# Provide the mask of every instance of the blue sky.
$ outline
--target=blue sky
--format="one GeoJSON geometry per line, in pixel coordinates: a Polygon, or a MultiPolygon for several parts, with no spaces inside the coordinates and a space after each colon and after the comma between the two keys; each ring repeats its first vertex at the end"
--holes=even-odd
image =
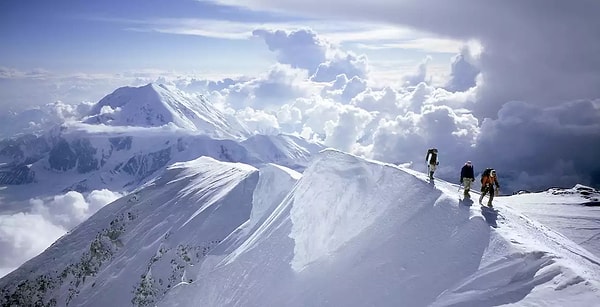
{"type": "MultiPolygon", "coordinates": [[[[241,61],[241,71],[256,71],[259,65],[269,63],[268,53],[260,42],[236,40],[225,40],[192,35],[160,33],[153,28],[154,24],[169,19],[174,23],[183,18],[250,21],[259,18],[255,14],[221,6],[194,1],[51,1],[4,1],[2,5],[2,23],[1,34],[5,43],[0,55],[3,59],[3,65],[19,69],[28,70],[40,68],[60,72],[115,72],[127,70],[156,68],[166,70],[173,69],[187,71],[206,69],[211,70],[230,69],[224,56],[235,56],[243,59],[254,58],[253,65],[244,65],[245,61],[241,61]],[[249,54],[238,51],[245,48],[249,54]]],[[[262,18],[268,18],[267,14],[263,14],[262,18]]]]}
{"type": "MultiPolygon", "coordinates": [[[[468,158],[507,169],[516,186],[538,187],[550,183],[568,187],[575,183],[600,183],[600,166],[594,157],[600,156],[600,60],[600,2],[583,0],[569,2],[561,0],[532,1],[426,0],[327,0],[100,1],[7,1],[0,2],[0,103],[6,113],[41,106],[58,119],[77,118],[89,106],[121,86],[141,86],[151,82],[169,84],[191,94],[203,94],[219,108],[238,117],[256,131],[296,133],[338,149],[389,162],[413,161],[421,157],[423,149],[434,145],[451,158],[452,167],[439,169],[449,175],[468,158]],[[499,144],[511,152],[497,155],[499,144]]],[[[23,117],[29,128],[37,127],[38,118],[23,117]]],[[[3,120],[9,128],[12,113],[3,120]]]]}
{"type": "MultiPolygon", "coordinates": [[[[202,1],[79,1],[10,1],[1,3],[2,19],[1,35],[4,42],[0,50],[1,66],[22,71],[45,70],[55,73],[117,73],[125,71],[146,70],[152,69],[188,73],[194,72],[244,74],[261,72],[275,62],[274,56],[260,40],[252,39],[251,31],[257,27],[282,28],[292,29],[302,27],[311,27],[327,36],[339,38],[339,43],[369,55],[372,61],[387,64],[390,60],[397,65],[414,65],[428,55],[437,54],[439,50],[420,50],[428,45],[395,48],[373,49],[366,46],[378,40],[354,38],[362,32],[376,30],[372,23],[355,24],[277,12],[256,11],[245,8],[202,1]]],[[[395,34],[390,29],[383,39],[398,38],[397,42],[423,38],[403,29],[398,29],[395,34]]],[[[451,55],[447,51],[458,52],[458,45],[450,43],[450,47],[445,46],[441,56],[435,56],[432,60],[439,64],[448,65],[451,55]]]]}

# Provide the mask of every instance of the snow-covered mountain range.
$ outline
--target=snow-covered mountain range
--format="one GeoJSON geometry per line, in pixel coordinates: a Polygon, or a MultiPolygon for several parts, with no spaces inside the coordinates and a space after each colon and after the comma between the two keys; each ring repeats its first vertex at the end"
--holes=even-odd
{"type": "Polygon", "coordinates": [[[209,156],[222,161],[239,162],[255,165],[273,162],[299,170],[305,167],[312,153],[316,153],[324,147],[290,135],[250,135],[241,123],[231,116],[226,116],[208,103],[205,99],[192,97],[163,85],[150,84],[137,88],[126,87],[118,89],[93,106],[89,114],[80,121],[64,123],[40,134],[27,134],[0,140],[0,185],[34,185],[41,195],[73,190],[83,192],[105,187],[115,190],[132,190],[158,171],[175,162],[186,161],[202,156],[209,156]]]}
{"type": "Polygon", "coordinates": [[[582,204],[598,200],[598,191],[577,189],[498,197],[495,203],[500,212],[483,209],[466,200],[460,200],[456,185],[439,180],[429,184],[423,174],[402,167],[371,161],[333,150],[327,150],[316,156],[303,174],[275,164],[268,164],[259,168],[241,163],[223,162],[207,157],[173,164],[155,178],[132,193],[108,205],[60,239],[43,253],[0,280],[2,305],[115,306],[396,306],[492,306],[504,304],[547,306],[591,306],[600,300],[600,256],[585,249],[571,239],[553,229],[555,225],[539,223],[521,211],[521,203],[554,203],[585,208],[582,204]]]}
{"type": "MultiPolygon", "coordinates": [[[[113,200],[136,189],[164,171],[170,165],[206,156],[225,162],[240,162],[257,167],[273,162],[302,172],[312,155],[325,147],[296,136],[283,134],[271,135],[250,134],[236,118],[222,113],[201,96],[192,96],[163,85],[149,84],[138,88],[125,87],[118,89],[94,105],[85,102],[75,107],[57,103],[44,106],[34,113],[48,120],[39,125],[30,125],[24,130],[15,125],[14,131],[21,131],[10,138],[0,139],[0,251],[0,278],[41,252],[63,234],[113,200]],[[28,229],[27,224],[36,224],[28,229]]],[[[8,125],[20,118],[32,118],[9,115],[8,125]]]]}
{"type": "Polygon", "coordinates": [[[234,118],[224,115],[203,98],[193,97],[161,85],[150,84],[141,88],[119,88],[92,107],[90,113],[76,122],[64,123],[40,134],[25,134],[0,141],[0,202],[5,202],[74,191],[85,192],[106,188],[125,195],[107,205],[52,244],[48,249],[0,279],[0,306],[418,306],[493,306],[505,304],[544,306],[594,306],[600,299],[599,191],[584,186],[496,197],[495,211],[458,197],[463,194],[457,185],[441,180],[429,181],[426,175],[405,167],[364,159],[289,135],[252,135],[234,118]]]}

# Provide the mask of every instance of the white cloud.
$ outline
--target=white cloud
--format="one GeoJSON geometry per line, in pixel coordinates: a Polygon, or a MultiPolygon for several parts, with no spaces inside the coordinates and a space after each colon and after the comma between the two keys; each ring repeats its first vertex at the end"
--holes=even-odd
{"type": "Polygon", "coordinates": [[[33,69],[26,71],[20,70],[13,68],[8,67],[0,66],[0,79],[35,79],[42,80],[48,78],[52,76],[50,72],[46,70],[41,68],[33,69]]]}
{"type": "Polygon", "coordinates": [[[337,103],[330,99],[325,99],[320,96],[314,96],[304,99],[297,99],[293,106],[300,110],[302,113],[302,126],[303,128],[307,127],[319,137],[319,139],[324,140],[326,136],[326,132],[325,128],[328,121],[337,121],[338,116],[343,104],[337,103]]]}
{"type": "Polygon", "coordinates": [[[0,277],[15,269],[25,261],[35,256],[43,251],[53,242],[66,233],[66,229],[54,224],[39,214],[19,213],[9,215],[0,215],[0,277]]]}
{"type": "Polygon", "coordinates": [[[43,199],[35,198],[30,201],[32,205],[32,213],[43,216],[47,220],[66,229],[70,229],[85,220],[103,206],[115,200],[122,195],[105,189],[91,192],[87,196],[75,191],[70,191],[65,194],[43,199]]]}
{"type": "MultiPolygon", "coordinates": [[[[476,86],[476,79],[480,72],[479,65],[479,59],[473,53],[469,47],[465,47],[453,58],[451,66],[450,78],[445,87],[451,91],[465,91],[476,86]]],[[[478,52],[476,49],[474,52],[478,52]]]]}
{"type": "Polygon", "coordinates": [[[272,114],[266,112],[262,110],[255,110],[247,106],[246,108],[239,110],[235,113],[236,117],[244,123],[249,130],[254,133],[265,134],[278,134],[280,131],[279,123],[276,116],[272,114]]]}
{"type": "Polygon", "coordinates": [[[329,60],[318,65],[317,70],[311,78],[311,80],[319,82],[326,82],[335,80],[337,76],[343,74],[350,78],[358,77],[362,79],[366,78],[368,73],[368,61],[365,55],[355,55],[349,51],[348,53],[338,54],[330,60],[329,60]]]}
{"type": "Polygon", "coordinates": [[[121,193],[116,193],[111,191],[107,189],[103,189],[101,190],[95,190],[89,193],[86,197],[88,204],[88,217],[106,205],[110,203],[123,196],[121,193]]]}
{"type": "Polygon", "coordinates": [[[92,103],[84,102],[77,104],[68,104],[58,101],[53,103],[49,103],[31,108],[20,112],[7,112],[4,116],[0,115],[0,138],[13,136],[20,133],[34,133],[46,130],[54,126],[67,121],[79,120],[91,110],[92,103]]]}
{"type": "MultiPolygon", "coordinates": [[[[251,35],[251,29],[252,25],[221,20],[184,19],[164,19],[156,21],[149,21],[155,23],[152,30],[157,32],[164,33],[202,36],[223,39],[248,39],[251,35]]],[[[132,28],[131,30],[145,31],[148,28],[132,28]]]]}
{"type": "Polygon", "coordinates": [[[401,110],[399,104],[400,94],[394,89],[390,87],[386,87],[381,90],[374,90],[370,88],[367,89],[353,98],[352,103],[354,105],[370,112],[379,112],[385,116],[394,117],[399,114],[401,110]]]}
{"type": "Polygon", "coordinates": [[[284,64],[288,64],[294,68],[299,68],[306,69],[311,76],[311,80],[318,82],[326,82],[335,80],[338,75],[344,74],[349,78],[355,77],[365,78],[368,72],[368,62],[366,56],[362,55],[356,55],[351,52],[343,51],[337,46],[329,42],[309,29],[302,29],[288,32],[283,30],[255,30],[253,35],[263,38],[271,51],[275,52],[280,63],[284,64]]]}
{"type": "Polygon", "coordinates": [[[250,107],[256,109],[269,109],[278,108],[282,105],[290,102],[297,98],[309,95],[318,90],[311,83],[305,70],[292,68],[287,65],[278,64],[272,67],[265,75],[248,81],[235,84],[219,92],[212,92],[210,98],[224,99],[233,109],[241,109],[246,107],[250,107]]]}
{"type": "Polygon", "coordinates": [[[196,18],[156,18],[143,20],[111,18],[96,18],[97,21],[126,24],[130,25],[127,29],[132,31],[149,32],[155,32],[180,35],[191,35],[222,39],[245,40],[254,35],[262,36],[266,33],[274,33],[279,31],[289,33],[308,28],[321,34],[319,36],[337,44],[348,43],[355,43],[359,46],[366,49],[395,49],[414,50],[426,52],[445,53],[456,53],[462,45],[462,41],[436,36],[430,33],[420,32],[410,28],[377,21],[366,22],[337,20],[334,24],[328,19],[304,19],[300,21],[271,22],[267,21],[259,22],[196,18]]]}
{"type": "Polygon", "coordinates": [[[477,40],[482,47],[481,60],[482,81],[479,91],[480,103],[473,109],[479,118],[495,116],[505,102],[515,100],[527,101],[540,105],[557,105],[565,101],[600,97],[600,80],[598,55],[600,51],[600,20],[596,14],[600,9],[600,2],[592,1],[567,2],[558,0],[551,0],[541,8],[537,5],[520,1],[504,1],[492,6],[482,2],[462,0],[449,2],[441,0],[425,1],[410,0],[400,1],[377,0],[366,3],[355,2],[351,5],[341,0],[333,0],[324,5],[322,1],[308,0],[299,2],[290,0],[250,0],[246,1],[228,0],[217,0],[218,3],[245,7],[255,10],[292,12],[297,15],[333,20],[357,19],[363,22],[384,23],[408,27],[454,40],[465,41],[477,40]],[[499,20],[510,20],[510,22],[496,22],[499,20]]]}
{"type": "Polygon", "coordinates": [[[308,29],[288,32],[283,30],[277,30],[273,31],[260,29],[253,31],[253,35],[263,38],[271,51],[275,52],[280,63],[284,64],[288,64],[295,68],[302,68],[308,70],[310,74],[314,73],[318,66],[325,61],[332,46],[321,38],[320,38],[312,31],[308,29]]]}
{"type": "Polygon", "coordinates": [[[56,196],[46,205],[42,199],[36,199],[30,200],[33,206],[32,211],[34,214],[42,216],[54,224],[59,225],[67,229],[70,229],[85,219],[88,209],[88,205],[85,201],[84,196],[77,192],[71,191],[64,195],[56,196]]]}
{"type": "Polygon", "coordinates": [[[429,55],[417,66],[417,71],[412,74],[406,75],[404,77],[404,85],[407,86],[413,86],[423,82],[430,83],[427,79],[427,67],[429,63],[432,59],[429,55]]]}
{"type": "Polygon", "coordinates": [[[341,108],[336,120],[330,120],[325,123],[325,128],[324,128],[326,136],[324,141],[325,145],[345,151],[350,152],[354,151],[358,141],[362,137],[366,127],[373,120],[374,116],[366,111],[362,109],[346,105],[341,108]]]}
{"type": "Polygon", "coordinates": [[[478,132],[478,120],[470,114],[458,113],[446,106],[425,105],[419,114],[411,111],[392,119],[382,119],[373,136],[373,158],[394,163],[405,162],[416,162],[415,169],[425,170],[424,161],[426,148],[437,147],[440,151],[440,175],[452,177],[452,172],[456,172],[458,167],[463,159],[467,159],[470,154],[472,144],[478,132]]]}
{"type": "Polygon", "coordinates": [[[357,76],[355,76],[350,79],[349,80],[346,74],[337,75],[335,80],[331,82],[323,88],[322,95],[325,97],[329,97],[342,102],[343,103],[348,103],[355,97],[359,94],[364,91],[368,88],[367,81],[357,76]]]}
{"type": "MultiPolygon", "coordinates": [[[[364,49],[376,50],[387,49],[397,49],[410,50],[435,53],[455,53],[459,51],[464,44],[464,42],[460,40],[456,40],[433,37],[405,39],[400,39],[396,35],[395,40],[389,39],[386,41],[381,41],[362,43],[358,44],[357,46],[364,49]]],[[[419,35],[418,31],[410,34],[413,35],[419,35]]],[[[378,37],[375,32],[371,38],[378,37]]]]}
{"type": "Polygon", "coordinates": [[[73,191],[64,194],[42,199],[38,198],[31,199],[28,204],[18,204],[18,207],[31,207],[31,211],[5,215],[0,215],[0,276],[11,271],[26,261],[40,253],[68,231],[95,213],[104,206],[123,195],[104,189],[93,191],[86,195],[73,191]]]}

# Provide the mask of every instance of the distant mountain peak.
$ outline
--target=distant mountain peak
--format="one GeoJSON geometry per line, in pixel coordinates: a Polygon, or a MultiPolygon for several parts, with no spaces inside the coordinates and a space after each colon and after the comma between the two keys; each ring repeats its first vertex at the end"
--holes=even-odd
{"type": "Polygon", "coordinates": [[[193,96],[163,84],[150,83],[139,87],[120,87],[112,93],[106,96],[93,106],[89,114],[83,121],[89,124],[101,124],[113,126],[126,126],[153,127],[166,125],[170,123],[180,128],[220,138],[237,138],[245,136],[249,133],[242,124],[233,117],[225,115],[212,105],[203,97],[193,96]]]}

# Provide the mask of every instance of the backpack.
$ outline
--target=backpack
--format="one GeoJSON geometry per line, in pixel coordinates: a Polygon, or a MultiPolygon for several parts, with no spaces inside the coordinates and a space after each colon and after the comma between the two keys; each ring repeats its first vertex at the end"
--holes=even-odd
{"type": "Polygon", "coordinates": [[[492,168],[486,168],[483,172],[481,176],[481,182],[483,185],[484,178],[489,176],[491,172],[494,169],[492,168]]]}
{"type": "Polygon", "coordinates": [[[426,161],[429,163],[433,163],[434,165],[437,161],[437,149],[435,148],[429,148],[426,155],[426,161]]]}

